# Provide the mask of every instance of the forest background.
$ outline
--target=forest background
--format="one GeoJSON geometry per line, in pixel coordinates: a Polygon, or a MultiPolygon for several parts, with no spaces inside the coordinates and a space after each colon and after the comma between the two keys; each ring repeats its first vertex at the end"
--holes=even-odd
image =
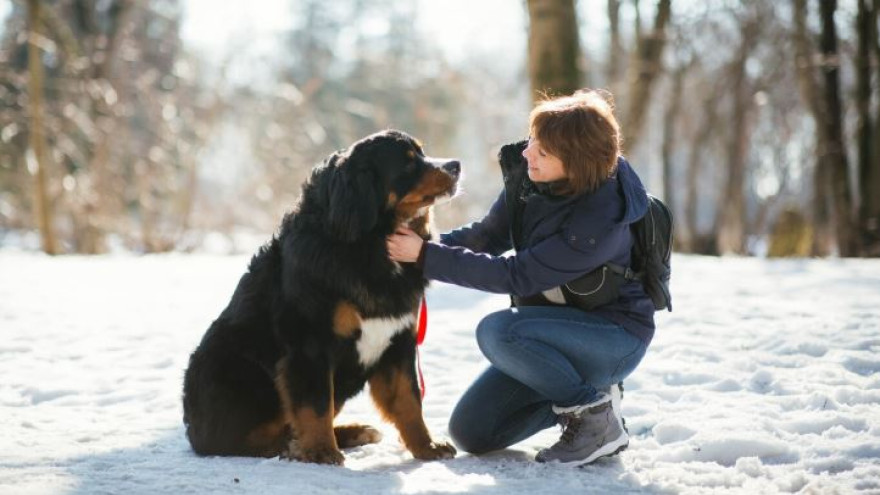
{"type": "Polygon", "coordinates": [[[478,218],[502,186],[495,154],[502,144],[525,137],[528,109],[543,94],[562,94],[586,87],[607,89],[614,94],[626,153],[653,192],[675,210],[677,252],[785,256],[880,256],[880,75],[879,0],[817,1],[556,0],[449,2],[418,0],[264,0],[248,3],[197,0],[5,0],[0,3],[0,244],[52,253],[158,252],[209,249],[240,253],[265,240],[295,203],[309,170],[331,152],[373,132],[392,126],[422,139],[429,155],[461,157],[465,171],[465,194],[437,212],[442,230],[478,218]]]}

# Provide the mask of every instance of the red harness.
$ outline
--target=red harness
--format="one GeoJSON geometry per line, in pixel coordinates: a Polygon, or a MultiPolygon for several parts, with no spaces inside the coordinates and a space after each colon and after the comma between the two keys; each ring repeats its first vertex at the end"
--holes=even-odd
{"type": "Polygon", "coordinates": [[[426,389],[423,375],[420,364],[420,358],[418,348],[424,341],[427,328],[427,321],[428,317],[426,301],[425,297],[423,295],[419,310],[418,318],[417,337],[416,360],[417,370],[421,394],[421,398],[424,399],[426,389]]]}

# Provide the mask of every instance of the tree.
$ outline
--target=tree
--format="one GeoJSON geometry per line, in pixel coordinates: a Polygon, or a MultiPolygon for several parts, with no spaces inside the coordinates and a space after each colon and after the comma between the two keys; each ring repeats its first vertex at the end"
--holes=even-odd
{"type": "Polygon", "coordinates": [[[844,139],[841,98],[840,93],[840,57],[837,46],[838,42],[834,15],[837,8],[837,0],[820,0],[820,11],[822,26],[820,45],[823,61],[822,65],[824,80],[822,99],[825,107],[825,118],[821,125],[826,135],[827,147],[824,151],[830,173],[833,220],[839,252],[841,256],[853,256],[858,253],[857,240],[853,216],[853,204],[849,181],[849,169],[844,139]]]}
{"type": "Polygon", "coordinates": [[[528,68],[531,84],[533,99],[539,99],[542,94],[570,94],[581,87],[582,75],[578,67],[580,52],[577,21],[574,6],[574,0],[528,0],[529,25],[528,48],[528,68]]]}
{"type": "Polygon", "coordinates": [[[34,176],[34,198],[38,227],[41,234],[43,251],[53,255],[59,253],[55,235],[53,217],[49,197],[46,152],[46,143],[44,134],[43,107],[43,63],[41,59],[41,45],[47,41],[41,33],[41,0],[28,0],[28,66],[29,78],[28,87],[30,126],[29,130],[31,161],[29,166],[34,176]]]}
{"type": "MultiPolygon", "coordinates": [[[[880,201],[880,174],[880,99],[877,99],[874,120],[874,136],[873,140],[874,146],[873,150],[874,154],[872,161],[873,165],[873,172],[869,174],[871,178],[869,181],[875,188],[872,193],[873,201],[871,209],[868,213],[869,217],[871,215],[870,211],[878,211],[873,209],[875,207],[880,208],[877,201],[880,201]]],[[[880,87],[880,32],[878,32],[878,23],[880,23],[880,0],[873,0],[871,28],[872,28],[871,37],[874,40],[873,47],[875,66],[875,77],[880,87]]],[[[876,244],[867,243],[866,248],[866,253],[872,256],[876,256],[880,255],[880,249],[876,249],[876,244]]],[[[875,216],[875,220],[869,220],[867,224],[868,228],[873,230],[880,229],[880,220],[875,216]]]]}
{"type": "Polygon", "coordinates": [[[609,52],[606,76],[610,86],[615,94],[617,93],[618,85],[626,60],[626,53],[623,45],[620,27],[620,14],[621,0],[607,0],[607,8],[609,24],[609,52]]]}
{"type": "Polygon", "coordinates": [[[822,124],[826,118],[826,111],[820,94],[821,82],[816,79],[814,56],[814,51],[807,27],[807,19],[808,15],[807,0],[793,0],[793,29],[795,60],[795,67],[798,79],[798,86],[801,97],[811,116],[816,129],[815,133],[816,141],[813,180],[813,197],[811,214],[814,234],[812,251],[814,255],[826,256],[830,253],[832,241],[830,203],[831,205],[829,165],[826,152],[829,147],[827,134],[822,124]]]}
{"type": "Polygon", "coordinates": [[[623,131],[628,149],[633,150],[638,146],[652,97],[653,87],[658,77],[663,72],[662,58],[667,36],[666,30],[671,16],[671,0],[658,0],[653,26],[649,31],[644,32],[637,17],[636,34],[636,51],[628,72],[629,86],[627,96],[627,108],[623,125],[623,131]]]}
{"type": "Polygon", "coordinates": [[[53,2],[14,3],[0,41],[0,133],[0,180],[2,190],[0,219],[17,229],[53,227],[64,247],[79,253],[98,253],[106,250],[106,237],[111,234],[128,247],[140,251],[160,251],[174,248],[189,224],[196,157],[207,139],[207,122],[213,119],[216,98],[208,98],[182,51],[178,34],[182,9],[178,0],[57,0],[53,2]],[[45,199],[31,205],[21,199],[35,188],[23,192],[21,176],[29,175],[23,163],[26,155],[36,182],[35,197],[45,199]],[[11,35],[32,25],[40,32],[36,37],[11,35]],[[40,219],[54,211],[54,218],[40,219]],[[34,221],[22,220],[33,213],[34,221]]]}
{"type": "Polygon", "coordinates": [[[747,63],[758,42],[760,31],[760,12],[748,13],[741,21],[741,40],[734,59],[730,65],[727,79],[731,81],[732,98],[729,125],[731,133],[728,139],[727,152],[727,176],[721,199],[719,220],[717,224],[717,247],[720,254],[732,253],[745,254],[745,195],[744,191],[750,132],[749,118],[753,103],[753,88],[747,72],[747,63]]]}
{"type": "Polygon", "coordinates": [[[874,127],[880,124],[872,118],[871,106],[872,84],[872,62],[876,68],[878,60],[875,53],[877,42],[877,6],[880,2],[875,1],[873,5],[867,0],[859,0],[855,27],[857,35],[856,72],[857,87],[856,92],[857,127],[856,131],[857,137],[860,203],[858,213],[858,224],[862,254],[868,256],[880,256],[880,153],[874,127]]]}
{"type": "Polygon", "coordinates": [[[722,90],[720,80],[716,80],[711,84],[705,81],[701,81],[701,85],[709,88],[701,88],[701,105],[697,106],[703,110],[702,115],[697,117],[696,133],[691,138],[690,152],[685,175],[684,219],[683,223],[686,236],[680,245],[683,251],[704,254],[717,254],[716,236],[709,233],[700,232],[698,220],[700,192],[700,179],[705,171],[704,164],[711,150],[711,141],[716,135],[716,127],[720,119],[719,103],[722,90]]]}
{"type": "Polygon", "coordinates": [[[664,113],[663,124],[663,141],[661,151],[663,166],[663,198],[672,210],[675,211],[675,189],[673,185],[674,167],[674,151],[678,146],[677,124],[676,119],[681,111],[682,105],[685,77],[691,62],[685,62],[674,70],[672,77],[672,84],[667,106],[664,113]]]}

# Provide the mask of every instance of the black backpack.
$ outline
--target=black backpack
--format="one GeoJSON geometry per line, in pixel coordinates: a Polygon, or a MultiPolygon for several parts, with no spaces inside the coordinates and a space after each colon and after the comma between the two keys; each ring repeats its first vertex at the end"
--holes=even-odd
{"type": "Polygon", "coordinates": [[[628,279],[641,281],[646,292],[652,300],[656,310],[667,309],[672,312],[671,296],[669,286],[671,271],[671,256],[673,240],[673,216],[669,208],[660,199],[648,194],[648,210],[644,217],[631,225],[634,238],[630,269],[609,263],[606,266],[628,279]]]}

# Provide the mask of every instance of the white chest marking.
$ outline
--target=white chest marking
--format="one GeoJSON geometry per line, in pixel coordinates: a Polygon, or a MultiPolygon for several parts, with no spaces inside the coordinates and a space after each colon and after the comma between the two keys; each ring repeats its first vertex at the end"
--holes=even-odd
{"type": "Polygon", "coordinates": [[[361,323],[361,334],[356,346],[358,351],[360,363],[366,368],[376,363],[389,345],[392,339],[396,334],[409,328],[415,323],[415,317],[412,313],[393,318],[374,318],[364,319],[361,323]]]}

